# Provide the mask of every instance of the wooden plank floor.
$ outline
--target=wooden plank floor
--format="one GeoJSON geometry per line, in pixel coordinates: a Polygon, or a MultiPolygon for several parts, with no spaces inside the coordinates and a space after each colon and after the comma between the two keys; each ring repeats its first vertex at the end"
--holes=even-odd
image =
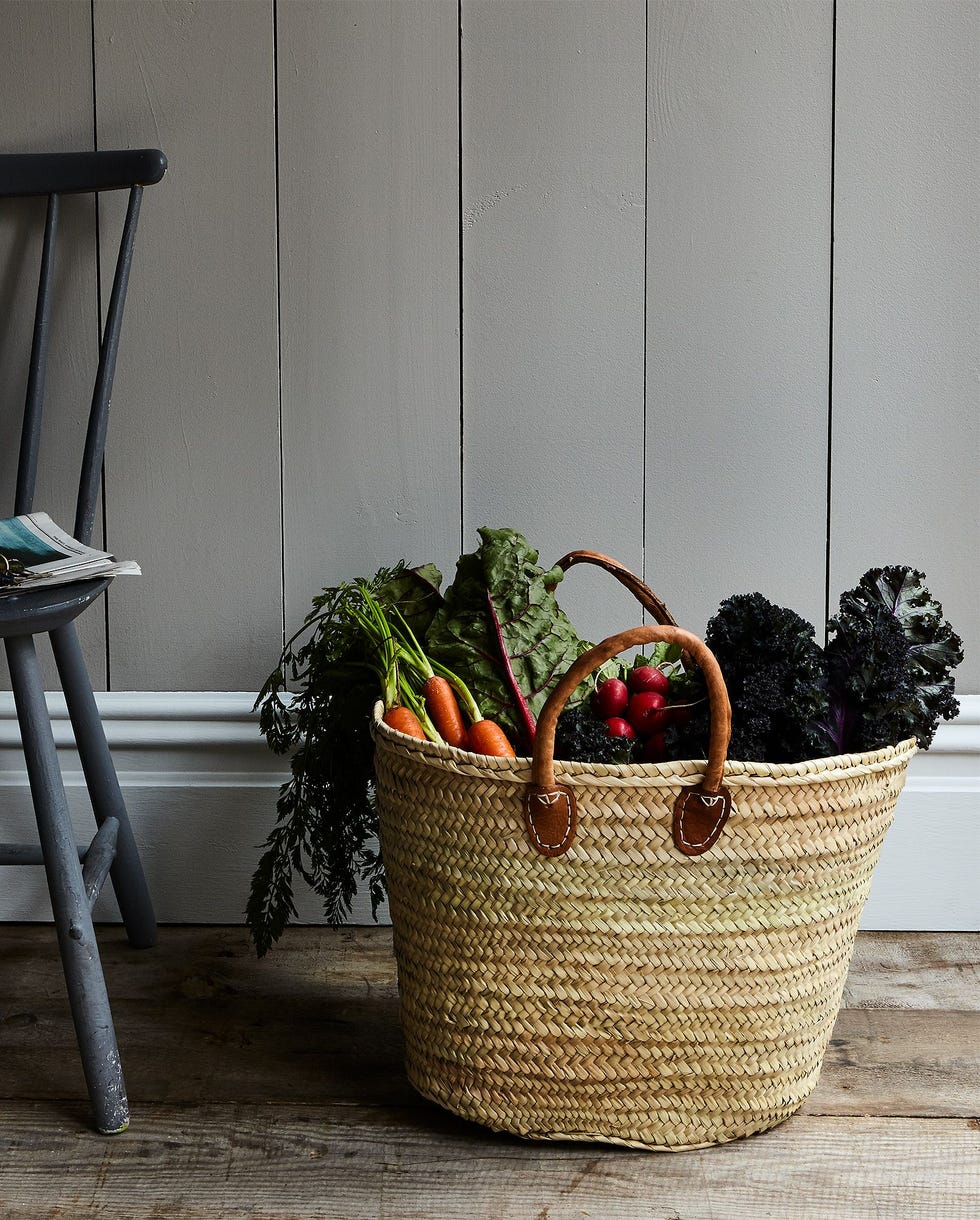
{"type": "Polygon", "coordinates": [[[307,1217],[365,1220],[622,1220],[798,1220],[979,1220],[980,1207],[980,935],[862,933],[820,1084],[800,1115],[767,1134],[704,1151],[662,1155],[575,1144],[536,1144],[490,1133],[452,1117],[415,1096],[403,1074],[390,929],[295,929],[260,963],[240,928],[164,928],[155,951],[132,952],[119,928],[103,928],[101,940],[133,1111],[131,1131],[107,1140],[88,1130],[82,1080],[52,930],[45,926],[0,925],[0,1216],[6,1218],[307,1217]]]}

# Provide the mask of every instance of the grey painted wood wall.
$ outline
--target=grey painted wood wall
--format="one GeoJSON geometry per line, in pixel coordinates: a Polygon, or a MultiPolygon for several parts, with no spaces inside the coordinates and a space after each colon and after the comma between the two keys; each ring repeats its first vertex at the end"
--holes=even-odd
{"type": "MultiPolygon", "coordinates": [[[[827,603],[875,562],[918,564],[969,644],[961,689],[980,691],[980,512],[978,108],[980,9],[976,0],[468,0],[0,0],[0,146],[4,151],[160,145],[172,162],[167,179],[147,194],[114,402],[105,488],[108,546],[141,561],[146,575],[113,588],[107,623],[91,614],[86,643],[101,682],[117,690],[255,690],[319,587],[404,557],[451,566],[482,523],[525,530],[548,562],[574,546],[607,550],[643,572],[684,623],[700,631],[723,595],[757,589],[822,624],[827,603]]],[[[100,224],[105,254],[119,201],[74,203],[71,222],[89,243],[62,271],[64,355],[53,371],[49,398],[54,422],[78,432],[74,377],[92,367],[101,291],[93,235],[100,224]]],[[[624,592],[576,569],[564,601],[586,635],[607,634],[637,619],[624,592]]],[[[20,208],[0,221],[0,292],[6,300],[26,273],[16,251],[27,225],[20,208]]],[[[24,374],[10,362],[28,324],[5,308],[0,324],[0,394],[18,393],[24,374]]],[[[38,499],[67,517],[69,473],[59,458],[38,499]]],[[[6,409],[0,421],[0,480],[10,479],[17,432],[6,409]]]]}

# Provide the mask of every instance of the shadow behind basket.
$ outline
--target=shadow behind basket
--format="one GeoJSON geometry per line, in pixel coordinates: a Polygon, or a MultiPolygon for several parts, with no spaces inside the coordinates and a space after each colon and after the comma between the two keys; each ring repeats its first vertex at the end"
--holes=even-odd
{"type": "MultiPolygon", "coordinates": [[[[406,737],[382,724],[379,707],[375,725],[377,800],[399,978],[407,1071],[418,1092],[467,1119],[530,1138],[598,1141],[674,1151],[720,1143],[770,1128],[797,1110],[815,1086],[840,1002],[862,906],[916,744],[789,765],[724,762],[727,726],[704,762],[606,766],[546,761],[561,790],[573,792],[578,826],[564,854],[544,855],[530,841],[525,817],[529,792],[542,780],[542,730],[549,707],[541,715],[534,759],[496,759],[406,737]],[[706,792],[714,751],[732,814],[696,855],[678,851],[676,811],[694,791],[706,792]]],[[[677,630],[667,626],[623,633],[591,651],[604,658],[640,641],[677,630]]],[[[549,717],[552,723],[582,673],[571,674],[549,717]]],[[[728,698],[719,674],[720,694],[712,697],[712,716],[728,698]]]]}

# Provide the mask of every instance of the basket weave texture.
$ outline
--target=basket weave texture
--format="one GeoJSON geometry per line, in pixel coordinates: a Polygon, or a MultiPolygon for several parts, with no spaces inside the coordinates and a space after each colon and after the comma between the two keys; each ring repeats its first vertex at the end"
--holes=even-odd
{"type": "Polygon", "coordinates": [[[377,798],[398,969],[408,1074],[417,1091],[464,1118],[530,1138],[586,1140],[671,1151],[707,1146],[771,1128],[797,1110],[815,1086],[841,998],[861,911],[915,744],[788,765],[726,762],[723,777],[734,807],[721,838],[704,854],[691,859],[677,852],[671,836],[672,806],[682,788],[700,783],[705,762],[612,766],[555,763],[558,779],[574,790],[580,818],[573,847],[555,859],[534,851],[523,828],[522,799],[531,776],[530,759],[493,759],[403,736],[375,720],[377,798]]]}

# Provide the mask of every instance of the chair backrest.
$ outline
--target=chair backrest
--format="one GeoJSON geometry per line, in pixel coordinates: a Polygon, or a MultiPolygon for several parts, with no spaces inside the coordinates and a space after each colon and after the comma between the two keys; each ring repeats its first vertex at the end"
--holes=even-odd
{"type": "Polygon", "coordinates": [[[37,473],[45,376],[51,320],[51,301],[60,195],[129,189],[129,198],[103,331],[83,453],[73,535],[87,546],[91,541],[102,468],[111,392],[143,187],[159,182],[167,169],[166,157],[157,149],[81,153],[25,154],[0,154],[0,197],[47,196],[47,209],[17,475],[14,514],[31,512],[37,473]]]}

